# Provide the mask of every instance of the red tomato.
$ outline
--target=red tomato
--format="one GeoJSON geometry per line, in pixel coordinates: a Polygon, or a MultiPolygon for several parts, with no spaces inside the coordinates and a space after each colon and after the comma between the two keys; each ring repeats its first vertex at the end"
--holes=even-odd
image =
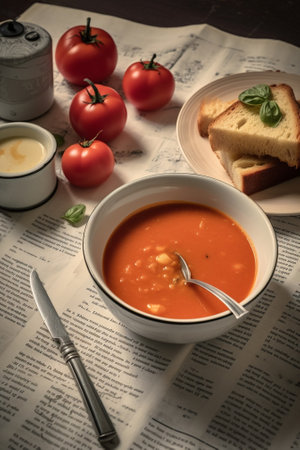
{"type": "Polygon", "coordinates": [[[88,80],[90,85],[77,93],[74,97],[71,103],[69,113],[70,122],[73,128],[81,138],[88,139],[92,139],[99,134],[99,139],[106,142],[111,140],[121,133],[125,125],[127,118],[127,112],[125,104],[122,98],[113,88],[99,84],[95,84],[88,80]]]}
{"type": "Polygon", "coordinates": [[[104,182],[109,177],[113,171],[114,165],[114,156],[109,146],[103,142],[98,140],[92,140],[74,144],[68,147],[63,154],[61,162],[63,171],[67,179],[75,186],[88,188],[97,186],[104,182]]]}
{"type": "Polygon", "coordinates": [[[154,61],[156,55],[154,54],[150,62],[146,61],[135,62],[129,66],[124,75],[122,84],[124,93],[129,102],[130,102],[137,108],[141,110],[148,111],[159,109],[166,105],[171,99],[175,89],[175,82],[172,73],[166,68],[154,61]]]}
{"type": "Polygon", "coordinates": [[[101,82],[110,76],[116,67],[118,57],[116,44],[110,35],[105,31],[98,28],[90,27],[90,18],[87,18],[87,26],[76,26],[66,31],[59,39],[56,49],[55,56],[57,68],[68,81],[77,85],[85,85],[84,78],[89,78],[95,82],[101,82]]]}

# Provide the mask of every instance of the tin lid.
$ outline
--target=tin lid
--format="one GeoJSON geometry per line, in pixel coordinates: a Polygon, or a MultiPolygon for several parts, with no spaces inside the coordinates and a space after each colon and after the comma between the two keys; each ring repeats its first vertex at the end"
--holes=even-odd
{"type": "Polygon", "coordinates": [[[51,37],[47,31],[38,25],[27,23],[21,23],[13,20],[11,21],[7,21],[0,24],[0,62],[6,63],[14,61],[13,65],[17,63],[16,59],[29,58],[35,55],[42,54],[48,51],[52,44],[51,37]]]}

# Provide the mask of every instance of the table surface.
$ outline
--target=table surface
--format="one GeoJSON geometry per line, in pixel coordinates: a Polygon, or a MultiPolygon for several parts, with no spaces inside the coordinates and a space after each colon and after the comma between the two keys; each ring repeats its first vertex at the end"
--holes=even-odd
{"type": "MultiPolygon", "coordinates": [[[[233,34],[251,38],[265,38],[276,39],[300,46],[299,22],[300,16],[300,2],[296,0],[287,0],[283,2],[271,0],[253,0],[249,1],[243,0],[156,0],[149,1],[133,0],[84,0],[49,0],[44,3],[70,7],[120,17],[144,24],[167,27],[206,23],[233,34]]],[[[15,19],[35,1],[31,0],[3,0],[0,6],[0,20],[15,19]]]]}

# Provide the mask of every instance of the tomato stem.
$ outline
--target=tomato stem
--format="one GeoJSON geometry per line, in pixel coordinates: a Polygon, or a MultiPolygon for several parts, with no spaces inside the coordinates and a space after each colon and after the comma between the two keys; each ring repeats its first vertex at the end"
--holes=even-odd
{"type": "Polygon", "coordinates": [[[158,66],[154,61],[157,55],[154,53],[150,61],[151,62],[146,63],[142,62],[144,66],[144,69],[147,70],[158,70],[158,66]]]}
{"type": "Polygon", "coordinates": [[[88,89],[86,89],[87,92],[91,100],[90,104],[104,103],[105,98],[109,95],[108,94],[102,95],[100,93],[96,86],[92,81],[87,78],[85,78],[84,81],[86,81],[92,88],[94,92],[94,95],[90,93],[88,89]]]}
{"type": "Polygon", "coordinates": [[[84,140],[79,142],[80,146],[84,148],[86,148],[90,147],[90,145],[94,142],[95,138],[91,140],[84,139],[84,140]]]}
{"type": "Polygon", "coordinates": [[[80,36],[83,42],[87,44],[94,44],[98,45],[99,43],[102,44],[102,42],[101,41],[97,39],[98,34],[92,35],[91,32],[91,28],[90,26],[91,18],[89,17],[88,16],[86,26],[84,30],[80,31],[80,36]]]}
{"type": "Polygon", "coordinates": [[[83,140],[79,142],[80,146],[82,146],[84,148],[90,147],[97,138],[100,133],[103,130],[99,130],[95,137],[90,140],[86,139],[83,139],[83,140]]]}

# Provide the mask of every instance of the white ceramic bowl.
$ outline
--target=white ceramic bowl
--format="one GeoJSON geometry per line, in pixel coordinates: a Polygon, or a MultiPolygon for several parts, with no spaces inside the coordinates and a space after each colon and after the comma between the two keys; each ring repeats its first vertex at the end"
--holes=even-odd
{"type": "Polygon", "coordinates": [[[24,137],[33,139],[38,141],[44,146],[45,154],[43,160],[28,170],[12,172],[7,172],[1,171],[1,164],[0,167],[0,207],[15,211],[31,209],[40,205],[47,201],[55,192],[57,185],[57,179],[55,171],[55,156],[57,147],[55,138],[49,131],[35,124],[27,122],[14,122],[0,125],[0,141],[10,138],[20,138],[24,137]]]}
{"type": "Polygon", "coordinates": [[[216,315],[198,319],[181,320],[158,317],[142,312],[130,306],[120,299],[109,289],[104,280],[102,270],[102,257],[107,242],[112,232],[124,218],[141,207],[158,202],[172,200],[193,202],[209,206],[218,209],[232,218],[241,226],[251,239],[256,251],[257,261],[257,274],[253,289],[246,299],[241,303],[249,310],[253,307],[268,284],[274,272],[277,260],[277,241],[272,225],[262,209],[252,200],[230,185],[208,177],[190,174],[164,174],[142,178],[116,189],[100,202],[91,214],[85,229],[83,240],[83,253],[87,269],[99,290],[100,296],[111,311],[122,323],[135,333],[154,340],[173,343],[191,343],[210,339],[220,335],[239,323],[241,319],[236,319],[231,312],[227,311],[216,315]]]}

